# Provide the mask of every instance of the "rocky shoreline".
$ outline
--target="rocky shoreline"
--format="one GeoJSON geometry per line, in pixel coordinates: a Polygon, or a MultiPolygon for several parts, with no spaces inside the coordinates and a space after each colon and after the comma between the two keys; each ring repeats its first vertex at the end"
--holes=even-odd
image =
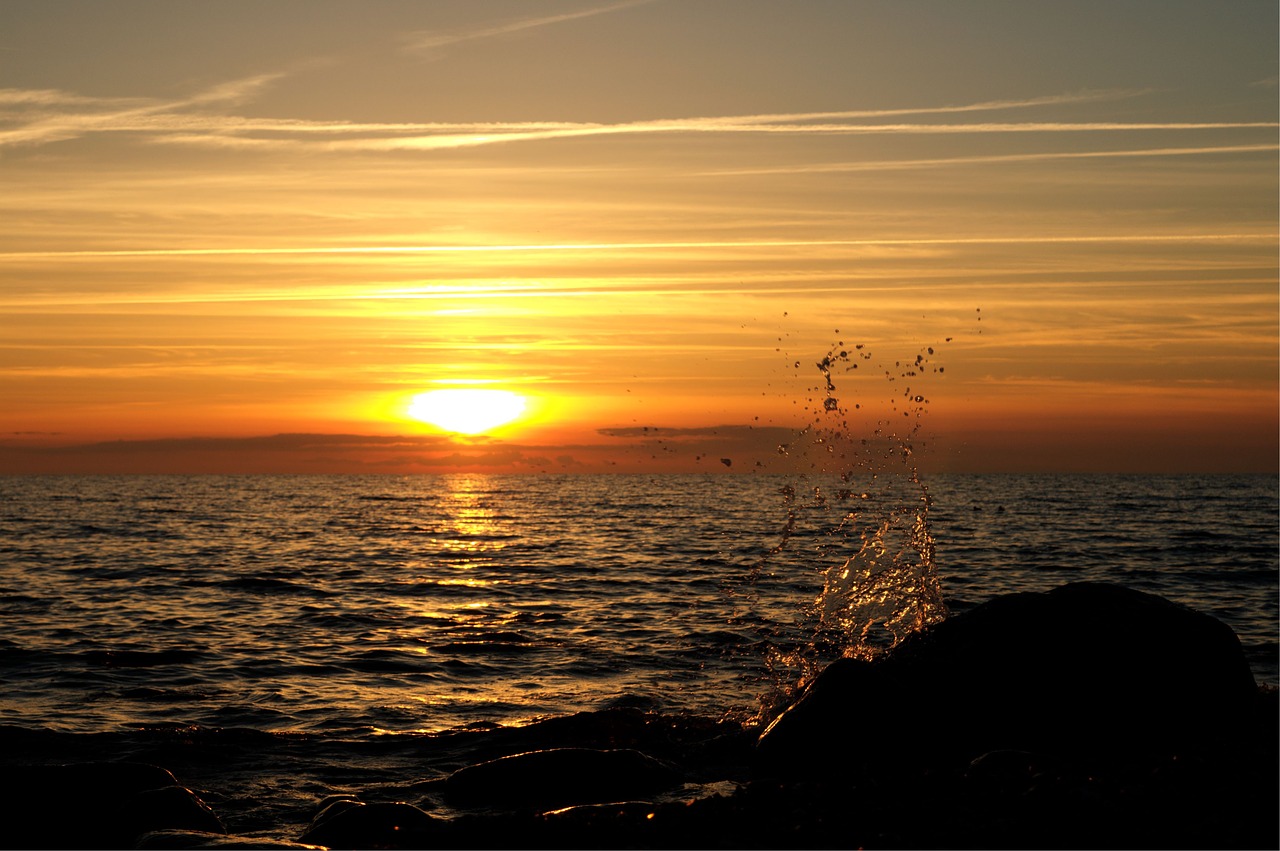
{"type": "Polygon", "coordinates": [[[1047,592],[1000,597],[909,640],[875,663],[843,660],[825,670],[764,733],[727,721],[673,718],[625,708],[477,732],[455,768],[424,779],[370,785],[367,791],[317,796],[302,816],[274,825],[230,817],[236,796],[187,787],[189,767],[172,773],[149,759],[67,760],[92,753],[44,752],[38,739],[10,737],[0,794],[1,846],[11,848],[1047,848],[1280,848],[1280,751],[1277,692],[1255,685],[1234,635],[1218,621],[1156,597],[1108,585],[1078,583],[1047,592]]]}

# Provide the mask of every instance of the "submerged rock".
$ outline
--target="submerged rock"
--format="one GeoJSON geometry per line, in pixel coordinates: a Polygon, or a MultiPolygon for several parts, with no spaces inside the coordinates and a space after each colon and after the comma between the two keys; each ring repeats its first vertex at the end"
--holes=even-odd
{"type": "Polygon", "coordinates": [[[918,767],[924,760],[971,760],[991,751],[1027,751],[1074,757],[1104,756],[1108,758],[1220,746],[1253,730],[1259,693],[1237,636],[1221,621],[1156,596],[1110,584],[1073,583],[1042,593],[1021,593],[999,597],[909,638],[880,659],[870,662],[844,658],[832,664],[763,732],[756,750],[768,770],[824,773],[918,767]]]}
{"type": "Polygon", "coordinates": [[[444,795],[452,801],[500,806],[557,806],[614,801],[667,789],[679,782],[678,774],[668,766],[638,751],[629,749],[600,750],[587,748],[557,748],[513,755],[461,769],[449,776],[443,786],[444,795]]]}

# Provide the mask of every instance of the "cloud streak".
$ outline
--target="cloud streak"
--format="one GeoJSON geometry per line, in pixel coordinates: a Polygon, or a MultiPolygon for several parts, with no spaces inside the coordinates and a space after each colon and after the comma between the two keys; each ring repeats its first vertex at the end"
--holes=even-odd
{"type": "Polygon", "coordinates": [[[348,122],[227,115],[200,109],[207,106],[243,102],[284,74],[270,73],[231,81],[178,100],[93,99],[54,90],[0,90],[0,105],[20,108],[6,117],[12,126],[0,130],[0,147],[46,144],[98,133],[133,134],[148,142],[231,149],[303,149],[336,152],[431,151],[550,140],[632,135],[727,134],[814,136],[865,135],[926,135],[1273,129],[1280,125],[1274,122],[893,122],[872,121],[905,116],[937,116],[1027,109],[1130,97],[1141,93],[1121,90],[927,107],[690,117],[613,123],[546,121],[520,122],[348,122]]]}
{"type": "Polygon", "coordinates": [[[406,36],[405,49],[412,52],[426,52],[433,51],[460,43],[500,37],[608,13],[652,2],[652,0],[626,0],[617,3],[556,15],[524,18],[492,26],[455,32],[418,31],[406,36]]]}
{"type": "Polygon", "coordinates": [[[0,90],[0,104],[33,105],[38,107],[85,106],[94,108],[75,111],[51,112],[38,111],[32,119],[13,128],[0,130],[0,148],[21,145],[45,144],[77,138],[86,134],[136,129],[146,125],[148,119],[163,123],[161,116],[174,117],[186,109],[221,103],[238,103],[250,98],[264,87],[282,76],[283,71],[252,76],[219,84],[182,99],[165,101],[119,98],[91,99],[55,90],[0,90]]]}
{"type": "Polygon", "coordinates": [[[357,255],[443,253],[576,252],[611,252],[669,250],[752,249],[826,247],[993,245],[1076,243],[1244,242],[1274,241],[1274,231],[1261,232],[1094,235],[1062,235],[851,239],[622,242],[489,245],[414,245],[256,248],[250,247],[155,249],[122,249],[55,251],[0,252],[0,259],[20,260],[131,257],[329,255],[357,255]]]}
{"type": "Polygon", "coordinates": [[[1080,159],[1161,157],[1270,152],[1280,151],[1279,144],[1254,144],[1189,147],[1176,147],[1068,152],[1049,152],[921,159],[881,160],[743,169],[722,170],[703,172],[703,176],[722,176],[851,172],[993,164],[1080,159]]]}

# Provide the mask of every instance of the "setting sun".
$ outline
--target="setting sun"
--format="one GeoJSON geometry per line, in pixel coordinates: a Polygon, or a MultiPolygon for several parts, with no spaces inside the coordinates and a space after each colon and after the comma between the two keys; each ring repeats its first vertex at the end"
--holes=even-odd
{"type": "Polygon", "coordinates": [[[449,431],[466,434],[479,434],[514,421],[526,410],[526,399],[511,391],[484,389],[442,389],[419,394],[413,398],[406,412],[411,418],[434,425],[449,431]]]}
{"type": "Polygon", "coordinates": [[[934,347],[937,361],[910,382],[910,395],[932,400],[919,456],[938,471],[1275,472],[1280,415],[1277,207],[1280,179],[1276,3],[1148,0],[1084,5],[995,2],[831,3],[818,0],[561,0],[546,4],[306,0],[229,4],[73,1],[0,5],[0,347],[0,476],[92,472],[502,473],[743,472],[809,463],[776,451],[813,426],[824,352],[857,351],[857,370],[829,376],[871,436],[879,419],[905,420],[898,361],[934,347]]]}

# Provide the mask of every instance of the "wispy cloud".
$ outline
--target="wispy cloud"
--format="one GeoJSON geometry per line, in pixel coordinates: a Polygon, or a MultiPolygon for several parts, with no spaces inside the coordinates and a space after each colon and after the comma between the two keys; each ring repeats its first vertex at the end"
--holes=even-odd
{"type": "Polygon", "coordinates": [[[140,98],[117,98],[113,99],[89,97],[54,89],[23,89],[5,88],[0,90],[0,107],[23,106],[41,106],[92,105],[100,108],[112,104],[119,106],[136,106],[145,104],[147,100],[140,98]]]}
{"type": "Polygon", "coordinates": [[[450,32],[424,31],[413,32],[405,37],[405,49],[417,52],[427,52],[464,42],[475,41],[510,35],[566,22],[595,16],[649,3],[654,0],[623,0],[625,1],[556,15],[523,18],[485,27],[450,32]]]}
{"type": "Polygon", "coordinates": [[[242,149],[306,149],[318,151],[430,151],[556,139],[653,134],[719,134],[846,135],[1088,132],[1274,128],[1276,123],[1178,122],[1151,123],[1075,122],[871,123],[877,119],[1017,110],[1132,97],[1141,92],[1118,90],[1055,95],[1015,100],[982,101],[969,104],[882,109],[710,116],[613,123],[547,121],[519,122],[354,122],[237,116],[202,109],[217,104],[233,104],[247,100],[284,73],[271,73],[226,82],[181,99],[94,99],[54,90],[0,89],[0,105],[16,108],[0,119],[11,126],[0,130],[0,147],[43,144],[99,133],[135,134],[146,142],[242,149]]]}
{"type": "Polygon", "coordinates": [[[6,473],[62,472],[66,471],[182,473],[249,471],[367,472],[373,470],[431,471],[454,469],[529,471],[655,471],[666,465],[715,472],[761,468],[778,463],[777,446],[795,440],[797,430],[780,426],[724,425],[708,428],[600,429],[605,442],[550,444],[510,443],[489,437],[452,435],[382,435],[295,433],[242,437],[193,437],[67,443],[65,435],[27,432],[0,434],[0,469],[6,473]],[[63,436],[59,443],[38,439],[63,436]]]}
{"type": "Polygon", "coordinates": [[[995,245],[1078,243],[1241,242],[1274,241],[1274,231],[1259,232],[1095,235],[1062,235],[914,238],[779,240],[748,240],[515,244],[335,246],[303,247],[247,247],[0,252],[0,259],[19,260],[129,257],[225,256],[378,255],[448,253],[575,252],[608,252],[725,249],[758,249],[828,247],[995,245]]]}
{"type": "Polygon", "coordinates": [[[75,138],[91,133],[114,132],[165,123],[166,119],[171,123],[187,109],[218,103],[238,103],[246,100],[284,74],[278,72],[251,76],[219,84],[187,97],[171,100],[128,98],[88,98],[55,90],[0,90],[0,105],[36,106],[34,113],[23,113],[10,120],[18,126],[0,130],[0,146],[43,144],[75,138]],[[73,109],[50,109],[55,107],[77,107],[73,109]]]}
{"type": "MultiPolygon", "coordinates": [[[[1022,122],[853,124],[780,123],[786,116],[773,117],[778,123],[746,117],[728,116],[714,118],[670,119],[612,124],[581,123],[551,126],[545,123],[525,124],[449,125],[405,125],[386,135],[371,135],[360,138],[315,139],[316,134],[349,135],[375,132],[356,124],[319,130],[294,123],[292,128],[276,128],[296,136],[248,136],[231,121],[213,133],[156,133],[152,141],[214,147],[247,148],[302,147],[332,151],[431,151],[559,139],[631,135],[688,134],[869,135],[923,135],[1225,130],[1230,129],[1276,129],[1280,122],[1167,122],[1137,123],[1115,122],[1022,122]]],[[[789,117],[802,122],[807,115],[789,117]]]]}
{"type": "MultiPolygon", "coordinates": [[[[436,134],[332,141],[322,144],[326,149],[355,151],[436,150],[519,142],[608,135],[716,133],[725,134],[838,135],[919,135],[1181,131],[1239,129],[1276,129],[1279,122],[1020,122],[854,124],[780,123],[788,116],[776,116],[777,122],[752,120],[742,117],[727,116],[716,118],[673,119],[615,124],[587,124],[551,129],[529,129],[515,125],[478,132],[444,132],[436,134]]],[[[187,136],[162,140],[218,145],[218,138],[187,136]]],[[[803,120],[805,115],[790,117],[803,120]]]]}
{"type": "Polygon", "coordinates": [[[891,169],[909,169],[966,165],[996,164],[1076,159],[1185,156],[1243,153],[1272,152],[1280,150],[1279,144],[1254,144],[1189,147],[1172,147],[1097,151],[1049,152],[921,159],[879,160],[832,163],[818,163],[805,165],[709,171],[703,175],[747,175],[856,172],[861,171],[881,171],[891,169]]]}

